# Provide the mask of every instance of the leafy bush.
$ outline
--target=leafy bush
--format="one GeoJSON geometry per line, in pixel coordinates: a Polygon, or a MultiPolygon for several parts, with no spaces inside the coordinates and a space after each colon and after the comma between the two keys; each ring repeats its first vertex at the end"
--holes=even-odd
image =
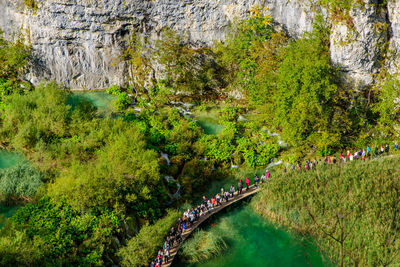
{"type": "Polygon", "coordinates": [[[162,248],[164,238],[172,226],[173,226],[180,215],[180,212],[173,210],[169,210],[167,215],[163,218],[159,220],[153,225],[148,225],[143,226],[137,235],[128,241],[126,246],[122,247],[118,252],[118,256],[122,257],[122,266],[141,266],[145,265],[150,262],[156,254],[158,249],[162,248]]]}
{"type": "Polygon", "coordinates": [[[117,100],[114,101],[113,104],[114,107],[117,112],[121,112],[125,110],[130,106],[132,101],[131,100],[129,96],[126,92],[121,92],[123,93],[119,93],[117,97],[117,100]]]}
{"type": "Polygon", "coordinates": [[[118,96],[122,91],[121,92],[121,87],[116,85],[113,85],[111,86],[105,91],[109,94],[118,96]]]}
{"type": "Polygon", "coordinates": [[[32,241],[29,239],[25,231],[21,231],[12,227],[5,231],[3,230],[0,236],[0,266],[36,266],[43,265],[44,259],[43,251],[39,248],[45,244],[40,240],[36,239],[32,241]]]}
{"type": "Polygon", "coordinates": [[[121,218],[113,212],[99,209],[96,213],[84,212],[80,213],[68,205],[63,202],[53,202],[47,198],[43,198],[36,204],[29,204],[18,210],[11,220],[19,230],[25,231],[28,240],[34,244],[39,242],[41,245],[37,253],[44,255],[41,265],[94,265],[98,266],[103,264],[103,257],[107,252],[106,246],[110,244],[112,236],[117,234],[121,225],[121,218]]]}
{"type": "Polygon", "coordinates": [[[374,107],[374,111],[379,113],[379,117],[378,122],[379,130],[381,130],[385,136],[400,136],[400,81],[395,78],[390,76],[386,78],[379,94],[379,100],[374,107]]]}

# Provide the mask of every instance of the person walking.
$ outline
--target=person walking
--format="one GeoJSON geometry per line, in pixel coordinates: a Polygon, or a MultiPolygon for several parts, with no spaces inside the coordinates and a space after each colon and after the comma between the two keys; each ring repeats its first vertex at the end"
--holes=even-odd
{"type": "Polygon", "coordinates": [[[235,190],[235,187],[232,185],[231,184],[230,190],[231,198],[233,198],[235,190]]]}
{"type": "Polygon", "coordinates": [[[269,181],[270,175],[270,174],[269,170],[266,170],[266,181],[269,181]]]}
{"type": "Polygon", "coordinates": [[[389,154],[389,149],[390,149],[388,144],[386,144],[385,147],[385,151],[388,156],[389,154]]]}
{"type": "Polygon", "coordinates": [[[394,149],[396,153],[397,151],[399,146],[397,142],[396,142],[394,146],[394,149]]]}
{"type": "Polygon", "coordinates": [[[379,154],[378,150],[378,146],[377,148],[376,146],[374,154],[375,158],[378,158],[378,152],[379,154]]]}
{"type": "Polygon", "coordinates": [[[250,180],[247,176],[246,178],[246,192],[249,188],[250,184],[250,180]]]}
{"type": "Polygon", "coordinates": [[[254,181],[255,187],[258,188],[259,180],[259,176],[258,178],[257,174],[255,174],[254,181]]]}
{"type": "Polygon", "coordinates": [[[239,195],[242,194],[243,184],[243,182],[241,178],[238,184],[238,193],[239,195]]]}
{"type": "Polygon", "coordinates": [[[381,154],[385,153],[384,152],[384,146],[382,144],[380,150],[381,154]]]}

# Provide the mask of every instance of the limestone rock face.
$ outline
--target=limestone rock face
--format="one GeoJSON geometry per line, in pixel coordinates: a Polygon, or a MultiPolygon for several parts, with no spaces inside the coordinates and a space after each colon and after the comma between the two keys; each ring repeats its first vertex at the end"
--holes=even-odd
{"type": "Polygon", "coordinates": [[[393,0],[389,0],[387,6],[388,30],[389,47],[389,51],[387,55],[387,61],[388,69],[390,73],[399,73],[400,69],[399,70],[400,64],[400,1],[393,0]]]}
{"type": "MultiPolygon", "coordinates": [[[[154,40],[158,38],[160,30],[167,26],[179,33],[194,46],[212,45],[216,40],[223,40],[230,23],[247,17],[249,8],[255,5],[266,8],[276,22],[294,38],[302,36],[304,32],[311,31],[314,12],[317,8],[324,13],[323,9],[311,4],[310,0],[151,0],[36,0],[40,7],[35,11],[25,7],[22,0],[0,0],[0,26],[9,38],[14,38],[19,31],[28,36],[33,49],[34,59],[32,69],[26,78],[35,84],[44,78],[61,82],[73,89],[87,89],[104,88],[114,84],[123,84],[125,80],[126,66],[121,60],[120,56],[126,44],[126,39],[132,31],[138,31],[154,40]]],[[[354,26],[350,29],[342,23],[332,23],[331,50],[331,58],[347,75],[350,79],[363,84],[368,84],[372,82],[373,73],[377,73],[379,66],[378,61],[382,57],[379,45],[390,37],[390,44],[397,52],[400,35],[400,5],[397,0],[389,0],[387,12],[377,12],[375,0],[365,0],[367,4],[350,11],[354,26]],[[377,24],[386,22],[390,25],[390,30],[381,32],[377,30],[377,24]]],[[[396,60],[390,60],[391,68],[394,69],[396,60]]]]}
{"type": "Polygon", "coordinates": [[[30,40],[33,49],[34,61],[33,67],[27,78],[35,84],[44,78],[57,80],[74,89],[82,89],[103,88],[115,84],[122,84],[124,80],[125,65],[119,59],[125,43],[124,41],[131,31],[137,30],[153,38],[157,38],[159,31],[165,27],[170,27],[183,35],[189,41],[195,46],[210,45],[216,40],[223,40],[228,26],[232,22],[243,18],[247,16],[249,8],[256,4],[267,7],[275,19],[280,23],[293,35],[300,35],[305,31],[311,30],[311,20],[306,9],[306,5],[301,5],[295,1],[285,0],[250,0],[246,1],[230,0],[154,0],[56,0],[36,1],[39,5],[39,9],[35,11],[25,8],[22,0],[0,0],[0,26],[10,37],[21,29],[30,34],[30,40]]]}
{"type": "Polygon", "coordinates": [[[353,8],[350,12],[350,18],[344,22],[333,23],[330,39],[330,50],[332,62],[338,66],[349,82],[355,83],[361,86],[365,86],[372,83],[374,74],[378,72],[380,66],[378,64],[383,52],[383,46],[387,39],[387,31],[383,29],[385,22],[385,12],[378,10],[376,6],[376,1],[371,1],[367,0],[364,5],[353,8]]]}

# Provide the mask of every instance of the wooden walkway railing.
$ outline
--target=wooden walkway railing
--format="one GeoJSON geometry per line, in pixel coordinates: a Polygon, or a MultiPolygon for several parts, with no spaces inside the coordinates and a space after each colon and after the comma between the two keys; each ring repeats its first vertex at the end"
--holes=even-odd
{"type": "Polygon", "coordinates": [[[215,208],[208,214],[201,216],[198,220],[193,223],[191,227],[187,228],[185,232],[182,235],[182,242],[179,243],[170,248],[170,255],[168,263],[164,263],[163,262],[162,267],[170,267],[180,247],[196,228],[197,228],[206,220],[213,215],[217,213],[226,207],[227,207],[238,201],[239,201],[249,196],[254,194],[260,190],[260,188],[256,188],[253,184],[246,192],[246,188],[243,189],[242,194],[239,195],[237,190],[234,194],[233,198],[230,198],[228,202],[222,202],[222,205],[219,206],[215,208]]]}

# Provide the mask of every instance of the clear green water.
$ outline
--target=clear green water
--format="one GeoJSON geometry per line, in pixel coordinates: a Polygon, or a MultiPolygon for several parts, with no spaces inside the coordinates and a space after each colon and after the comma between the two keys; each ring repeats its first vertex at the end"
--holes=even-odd
{"type": "Polygon", "coordinates": [[[11,167],[15,165],[19,162],[23,160],[23,157],[19,154],[14,152],[10,152],[5,150],[0,150],[0,169],[3,169],[11,167]]]}
{"type": "Polygon", "coordinates": [[[216,118],[204,116],[200,116],[196,118],[197,120],[197,122],[203,129],[206,134],[216,135],[222,131],[224,127],[222,125],[218,124],[218,120],[216,118]]]}
{"type": "MultiPolygon", "coordinates": [[[[23,157],[19,154],[14,152],[10,152],[5,150],[0,150],[0,169],[5,169],[11,167],[15,165],[23,160],[23,157]]],[[[0,204],[0,227],[1,229],[4,223],[4,220],[12,216],[16,211],[19,207],[20,206],[7,206],[0,204]]]]}
{"type": "Polygon", "coordinates": [[[182,262],[180,258],[177,258],[173,266],[206,267],[227,267],[244,266],[253,267],[276,266],[280,267],[305,266],[324,266],[323,262],[318,252],[304,246],[292,235],[280,229],[276,229],[273,225],[263,218],[255,213],[249,205],[242,201],[242,206],[229,208],[224,214],[217,216],[205,223],[208,225],[203,230],[214,232],[212,234],[222,235],[228,244],[229,248],[216,257],[206,261],[198,263],[192,263],[182,262]]]}
{"type": "Polygon", "coordinates": [[[217,107],[215,107],[211,109],[206,111],[200,111],[198,110],[194,112],[193,117],[197,122],[203,129],[206,134],[215,135],[220,133],[223,129],[223,125],[219,124],[219,110],[221,110],[217,107]]]}
{"type": "Polygon", "coordinates": [[[20,207],[18,206],[9,206],[1,205],[0,203],[0,229],[2,228],[6,219],[11,217],[20,207]]]}
{"type": "Polygon", "coordinates": [[[68,98],[67,103],[73,107],[79,103],[82,99],[84,99],[88,101],[98,108],[98,110],[100,114],[104,114],[112,111],[112,103],[116,98],[115,96],[107,94],[107,92],[105,91],[87,91],[83,92],[75,92],[68,98]]]}

